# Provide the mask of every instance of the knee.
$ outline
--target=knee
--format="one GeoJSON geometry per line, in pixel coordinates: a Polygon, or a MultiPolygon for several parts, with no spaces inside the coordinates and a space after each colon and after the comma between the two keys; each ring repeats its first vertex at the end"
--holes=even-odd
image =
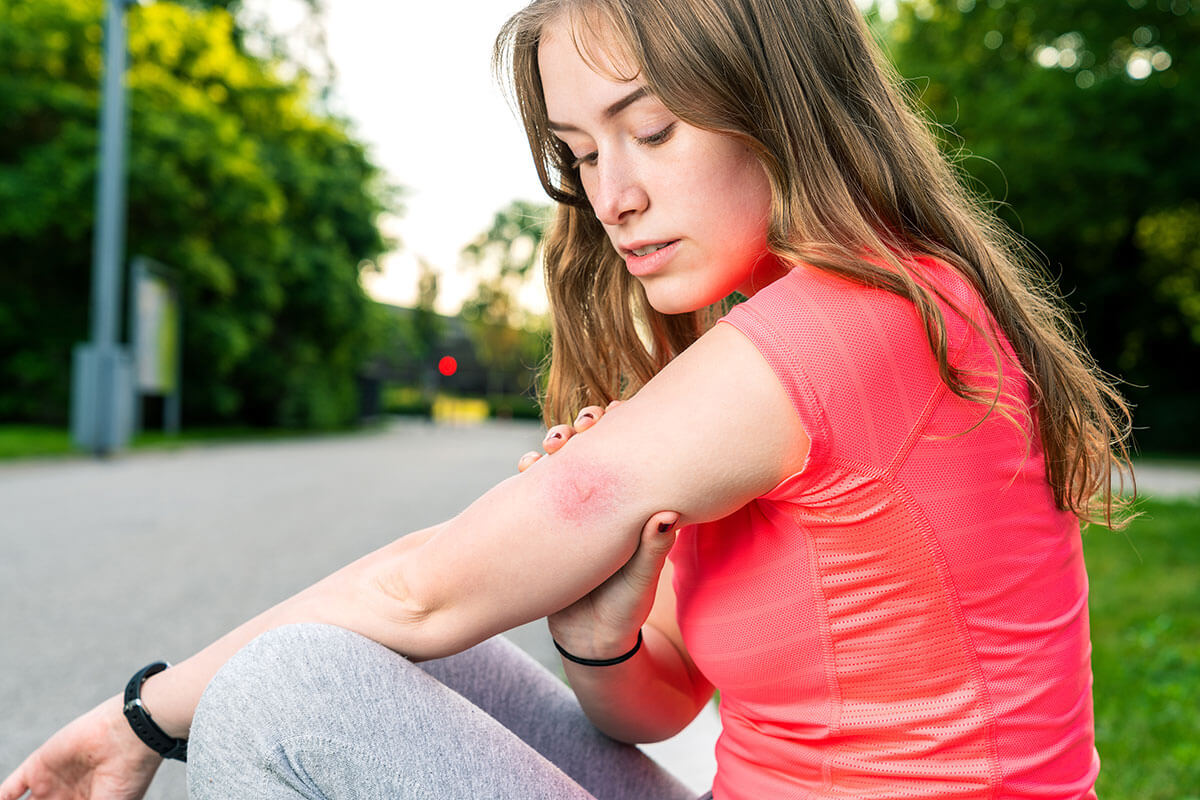
{"type": "Polygon", "coordinates": [[[353,690],[346,678],[360,673],[372,652],[383,647],[351,631],[323,624],[296,624],[276,628],[259,636],[234,655],[213,677],[198,703],[189,738],[189,761],[203,760],[207,754],[219,751],[261,752],[275,749],[277,742],[330,724],[338,715],[330,712],[344,706],[347,700],[340,695],[353,690]]]}

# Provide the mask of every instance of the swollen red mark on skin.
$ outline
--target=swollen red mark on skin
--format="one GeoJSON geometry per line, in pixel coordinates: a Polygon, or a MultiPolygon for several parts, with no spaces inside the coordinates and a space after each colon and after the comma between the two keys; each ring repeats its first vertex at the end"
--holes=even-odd
{"type": "Polygon", "coordinates": [[[545,488],[552,511],[558,516],[573,522],[589,521],[614,512],[619,492],[619,477],[610,470],[588,463],[555,464],[559,468],[552,471],[546,476],[545,488]]]}

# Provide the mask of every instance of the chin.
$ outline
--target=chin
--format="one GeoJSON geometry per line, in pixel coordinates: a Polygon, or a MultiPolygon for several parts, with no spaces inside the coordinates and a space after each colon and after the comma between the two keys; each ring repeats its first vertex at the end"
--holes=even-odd
{"type": "Polygon", "coordinates": [[[722,301],[733,292],[738,290],[736,286],[713,285],[684,279],[683,281],[665,281],[656,283],[642,283],[650,306],[660,313],[667,315],[678,315],[702,310],[722,301]]]}
{"type": "Polygon", "coordinates": [[[652,292],[647,292],[647,298],[651,307],[660,313],[666,315],[675,315],[688,313],[706,307],[707,303],[696,303],[693,298],[688,298],[676,296],[667,297],[659,296],[652,292]]]}

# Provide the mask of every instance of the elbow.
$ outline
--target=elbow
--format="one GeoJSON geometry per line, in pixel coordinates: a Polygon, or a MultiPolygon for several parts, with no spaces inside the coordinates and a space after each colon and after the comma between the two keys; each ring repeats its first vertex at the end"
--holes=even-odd
{"type": "Polygon", "coordinates": [[[447,581],[440,581],[420,566],[419,547],[377,566],[365,579],[373,616],[384,632],[377,640],[414,662],[446,657],[464,650],[483,640],[477,619],[472,618],[470,611],[452,591],[446,591],[447,581]]]}
{"type": "Polygon", "coordinates": [[[368,592],[374,597],[381,616],[397,624],[405,626],[419,626],[425,622],[433,615],[434,605],[430,598],[418,594],[405,572],[402,564],[382,569],[369,576],[368,592]]]}
{"type": "Polygon", "coordinates": [[[436,621],[440,619],[436,603],[422,589],[419,583],[410,580],[402,558],[399,563],[383,564],[363,576],[362,587],[365,605],[373,619],[371,626],[379,632],[372,637],[414,662],[451,654],[438,639],[436,621]]]}

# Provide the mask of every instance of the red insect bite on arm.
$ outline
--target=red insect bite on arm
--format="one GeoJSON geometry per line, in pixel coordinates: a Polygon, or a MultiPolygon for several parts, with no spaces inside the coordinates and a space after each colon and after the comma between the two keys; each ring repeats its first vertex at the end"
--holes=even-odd
{"type": "Polygon", "coordinates": [[[610,470],[593,464],[575,462],[566,464],[555,464],[556,469],[550,470],[545,477],[545,491],[550,508],[555,515],[572,522],[589,522],[611,515],[616,511],[620,489],[620,478],[610,470]]]}

